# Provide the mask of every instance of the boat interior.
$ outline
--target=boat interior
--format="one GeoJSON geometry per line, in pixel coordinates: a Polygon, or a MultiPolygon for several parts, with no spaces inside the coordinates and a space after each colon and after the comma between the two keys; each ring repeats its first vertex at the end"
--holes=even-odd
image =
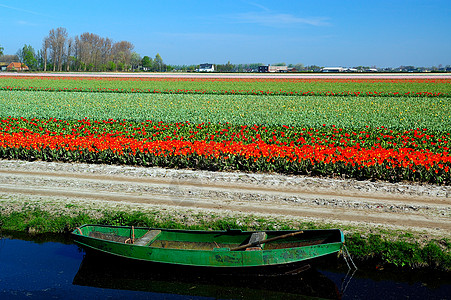
{"type": "Polygon", "coordinates": [[[80,230],[81,234],[99,239],[148,247],[172,249],[197,250],[205,250],[214,251],[218,249],[224,250],[239,251],[268,250],[309,246],[334,242],[340,242],[341,236],[339,230],[317,230],[295,231],[266,231],[247,232],[239,230],[217,231],[195,231],[139,228],[129,227],[93,226],[91,227],[87,226],[80,230]]]}

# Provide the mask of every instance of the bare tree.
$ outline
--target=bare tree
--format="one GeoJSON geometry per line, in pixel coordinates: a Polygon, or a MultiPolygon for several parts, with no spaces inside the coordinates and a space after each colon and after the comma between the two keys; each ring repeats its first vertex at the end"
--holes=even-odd
{"type": "Polygon", "coordinates": [[[71,38],[70,37],[67,41],[67,47],[66,64],[66,70],[67,72],[70,71],[70,66],[72,58],[73,44],[73,39],[71,38]]]}
{"type": "Polygon", "coordinates": [[[56,34],[54,29],[51,29],[49,32],[49,36],[48,36],[50,55],[53,66],[53,71],[57,70],[56,69],[57,53],[57,49],[56,34]]]}
{"type": "Polygon", "coordinates": [[[53,66],[53,71],[62,71],[63,59],[65,55],[65,50],[68,34],[66,28],[60,27],[55,30],[53,29],[50,30],[48,38],[49,42],[51,55],[53,66]]]}
{"type": "MultiPolygon", "coordinates": [[[[95,34],[87,32],[73,38],[68,38],[66,28],[59,28],[50,30],[49,35],[43,39],[42,53],[44,60],[44,70],[47,69],[48,59],[53,63],[53,71],[62,71],[64,63],[65,65],[65,71],[69,71],[72,67],[76,70],[81,71],[102,71],[120,66],[124,70],[128,70],[132,62],[132,51],[134,47],[130,42],[124,41],[115,43],[109,38],[103,38],[95,34]]],[[[139,55],[135,54],[135,65],[137,65],[136,60],[139,55]]]]}
{"type": "Polygon", "coordinates": [[[89,33],[87,32],[75,37],[75,54],[77,61],[79,64],[79,69],[84,71],[89,70],[100,70],[106,67],[106,63],[111,59],[112,40],[108,38],[103,38],[95,34],[89,33]]]}
{"type": "Polygon", "coordinates": [[[75,39],[76,49],[76,55],[78,63],[79,63],[78,68],[81,71],[86,71],[87,67],[91,62],[92,56],[92,34],[91,34],[87,32],[81,35],[76,37],[75,39]]]}
{"type": "Polygon", "coordinates": [[[127,41],[122,41],[120,42],[114,43],[112,50],[113,59],[117,66],[118,65],[122,65],[124,70],[127,70],[129,65],[131,64],[131,52],[134,48],[133,44],[127,41]]]}
{"type": "Polygon", "coordinates": [[[43,40],[42,47],[42,52],[41,50],[42,56],[42,57],[44,64],[43,71],[46,71],[47,69],[48,52],[50,47],[50,41],[49,37],[45,37],[43,40]]]}
{"type": "Polygon", "coordinates": [[[0,57],[0,62],[6,62],[10,63],[11,62],[15,62],[19,61],[19,57],[16,55],[11,55],[5,54],[0,57]]]}
{"type": "Polygon", "coordinates": [[[106,65],[108,62],[112,60],[112,51],[113,41],[109,38],[108,37],[103,40],[102,53],[102,57],[103,59],[102,63],[106,65]]]}
{"type": "Polygon", "coordinates": [[[64,28],[61,27],[57,28],[57,37],[58,57],[58,71],[62,71],[63,59],[65,55],[65,49],[68,36],[67,30],[64,28]]]}

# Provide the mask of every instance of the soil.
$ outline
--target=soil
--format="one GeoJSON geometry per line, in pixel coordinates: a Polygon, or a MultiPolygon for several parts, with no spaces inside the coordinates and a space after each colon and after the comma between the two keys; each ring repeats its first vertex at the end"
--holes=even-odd
{"type": "Polygon", "coordinates": [[[33,162],[5,160],[0,160],[0,210],[11,211],[32,203],[42,203],[53,209],[59,209],[73,205],[95,208],[111,208],[127,210],[155,210],[180,216],[185,214],[246,215],[282,220],[295,220],[304,222],[325,223],[369,230],[376,228],[414,232],[433,238],[451,238],[451,187],[411,183],[391,183],[269,174],[261,174],[234,172],[217,172],[124,166],[50,162],[37,161],[33,162]]]}

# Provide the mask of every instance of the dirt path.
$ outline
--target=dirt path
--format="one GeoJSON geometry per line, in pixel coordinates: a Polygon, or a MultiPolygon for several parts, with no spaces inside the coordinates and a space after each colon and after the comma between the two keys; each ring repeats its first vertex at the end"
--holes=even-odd
{"type": "MultiPolygon", "coordinates": [[[[307,177],[258,174],[215,172],[120,166],[13,161],[0,160],[0,198],[24,198],[39,201],[45,200],[74,202],[89,200],[99,204],[112,203],[116,205],[136,205],[203,212],[249,214],[269,216],[277,218],[295,218],[307,221],[349,224],[364,227],[381,226],[398,229],[408,229],[434,236],[451,237],[451,187],[424,185],[394,184],[378,182],[312,178],[307,177]]],[[[3,201],[0,205],[8,205],[3,201]]]]}

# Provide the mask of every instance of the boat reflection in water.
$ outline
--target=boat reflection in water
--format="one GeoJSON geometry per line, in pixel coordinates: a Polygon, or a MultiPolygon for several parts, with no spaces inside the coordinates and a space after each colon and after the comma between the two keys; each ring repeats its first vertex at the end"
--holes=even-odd
{"type": "Polygon", "coordinates": [[[299,299],[301,295],[305,298],[312,297],[330,299],[340,299],[340,294],[335,283],[313,268],[304,267],[298,270],[282,274],[261,274],[255,275],[234,273],[228,274],[221,274],[202,271],[192,267],[177,267],[145,262],[133,261],[90,253],[87,252],[73,281],[75,285],[114,289],[181,295],[233,299],[299,299]]]}

